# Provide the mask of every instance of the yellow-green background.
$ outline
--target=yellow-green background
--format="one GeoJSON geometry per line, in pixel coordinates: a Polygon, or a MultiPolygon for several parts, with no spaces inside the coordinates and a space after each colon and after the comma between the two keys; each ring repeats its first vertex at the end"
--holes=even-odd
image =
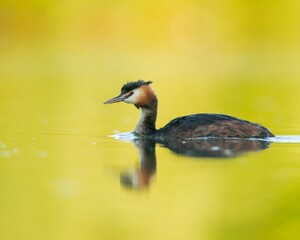
{"type": "Polygon", "coordinates": [[[0,239],[209,239],[299,239],[300,151],[298,144],[273,144],[269,150],[227,161],[192,160],[177,156],[157,146],[157,173],[149,189],[140,191],[128,191],[119,185],[120,171],[137,168],[139,159],[138,154],[132,143],[121,142],[106,136],[118,131],[132,131],[140,113],[133,107],[123,104],[107,106],[101,103],[118,94],[123,83],[139,79],[151,80],[159,98],[158,127],[177,116],[199,112],[221,112],[264,124],[276,135],[296,135],[300,133],[299,121],[300,83],[300,2],[296,0],[232,1],[91,1],[18,1],[0,0],[0,239]]]}

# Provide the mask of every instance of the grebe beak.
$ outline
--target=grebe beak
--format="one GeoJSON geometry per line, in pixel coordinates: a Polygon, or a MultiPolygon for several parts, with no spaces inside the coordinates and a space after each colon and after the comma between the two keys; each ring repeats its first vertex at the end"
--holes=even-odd
{"type": "Polygon", "coordinates": [[[118,96],[106,101],[106,102],[103,103],[105,104],[110,104],[124,101],[127,97],[126,95],[120,95],[118,96]]]}

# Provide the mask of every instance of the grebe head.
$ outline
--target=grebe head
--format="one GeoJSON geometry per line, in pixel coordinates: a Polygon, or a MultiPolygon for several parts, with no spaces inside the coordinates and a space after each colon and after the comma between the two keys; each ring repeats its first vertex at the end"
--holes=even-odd
{"type": "Polygon", "coordinates": [[[152,105],[157,103],[157,99],[155,94],[152,88],[149,85],[153,82],[149,81],[137,80],[139,81],[133,82],[129,82],[122,87],[120,95],[109,100],[103,103],[106,104],[110,104],[120,102],[124,102],[129,104],[133,104],[138,108],[150,108],[152,105]]]}

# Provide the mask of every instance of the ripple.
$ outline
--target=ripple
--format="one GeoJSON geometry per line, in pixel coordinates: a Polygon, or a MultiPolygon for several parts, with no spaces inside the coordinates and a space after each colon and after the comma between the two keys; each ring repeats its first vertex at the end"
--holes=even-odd
{"type": "Polygon", "coordinates": [[[278,143],[300,143],[300,136],[296,135],[281,135],[283,136],[278,136],[266,139],[268,141],[278,143]]]}
{"type": "Polygon", "coordinates": [[[112,137],[118,140],[126,141],[130,141],[140,138],[137,136],[132,132],[125,132],[123,133],[119,133],[111,135],[108,136],[111,137],[112,137]]]}
{"type": "MultiPolygon", "coordinates": [[[[279,143],[300,143],[300,136],[298,135],[280,135],[279,136],[268,138],[262,139],[252,138],[247,139],[249,140],[255,140],[279,143]]],[[[125,141],[130,141],[140,138],[137,136],[133,134],[135,133],[131,132],[122,132],[124,133],[119,133],[111,135],[108,136],[114,138],[116,138],[114,139],[125,141]]],[[[232,140],[237,140],[240,138],[232,138],[232,140]]],[[[199,138],[204,140],[206,139],[210,139],[208,138],[199,138]]]]}

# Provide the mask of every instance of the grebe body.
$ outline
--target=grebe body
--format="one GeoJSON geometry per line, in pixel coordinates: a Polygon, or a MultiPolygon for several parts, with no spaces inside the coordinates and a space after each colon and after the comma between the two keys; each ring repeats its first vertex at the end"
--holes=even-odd
{"type": "Polygon", "coordinates": [[[220,114],[210,114],[206,113],[189,115],[176,118],[163,127],[157,130],[155,126],[156,122],[158,101],[154,91],[150,85],[153,82],[140,80],[136,82],[129,82],[122,87],[120,95],[105,102],[104,104],[109,104],[119,102],[123,102],[135,105],[138,109],[141,109],[141,117],[135,128],[134,133],[142,137],[153,139],[176,138],[186,139],[191,138],[211,137],[220,138],[261,138],[274,137],[274,135],[266,128],[258,124],[226,115],[220,114]]]}

